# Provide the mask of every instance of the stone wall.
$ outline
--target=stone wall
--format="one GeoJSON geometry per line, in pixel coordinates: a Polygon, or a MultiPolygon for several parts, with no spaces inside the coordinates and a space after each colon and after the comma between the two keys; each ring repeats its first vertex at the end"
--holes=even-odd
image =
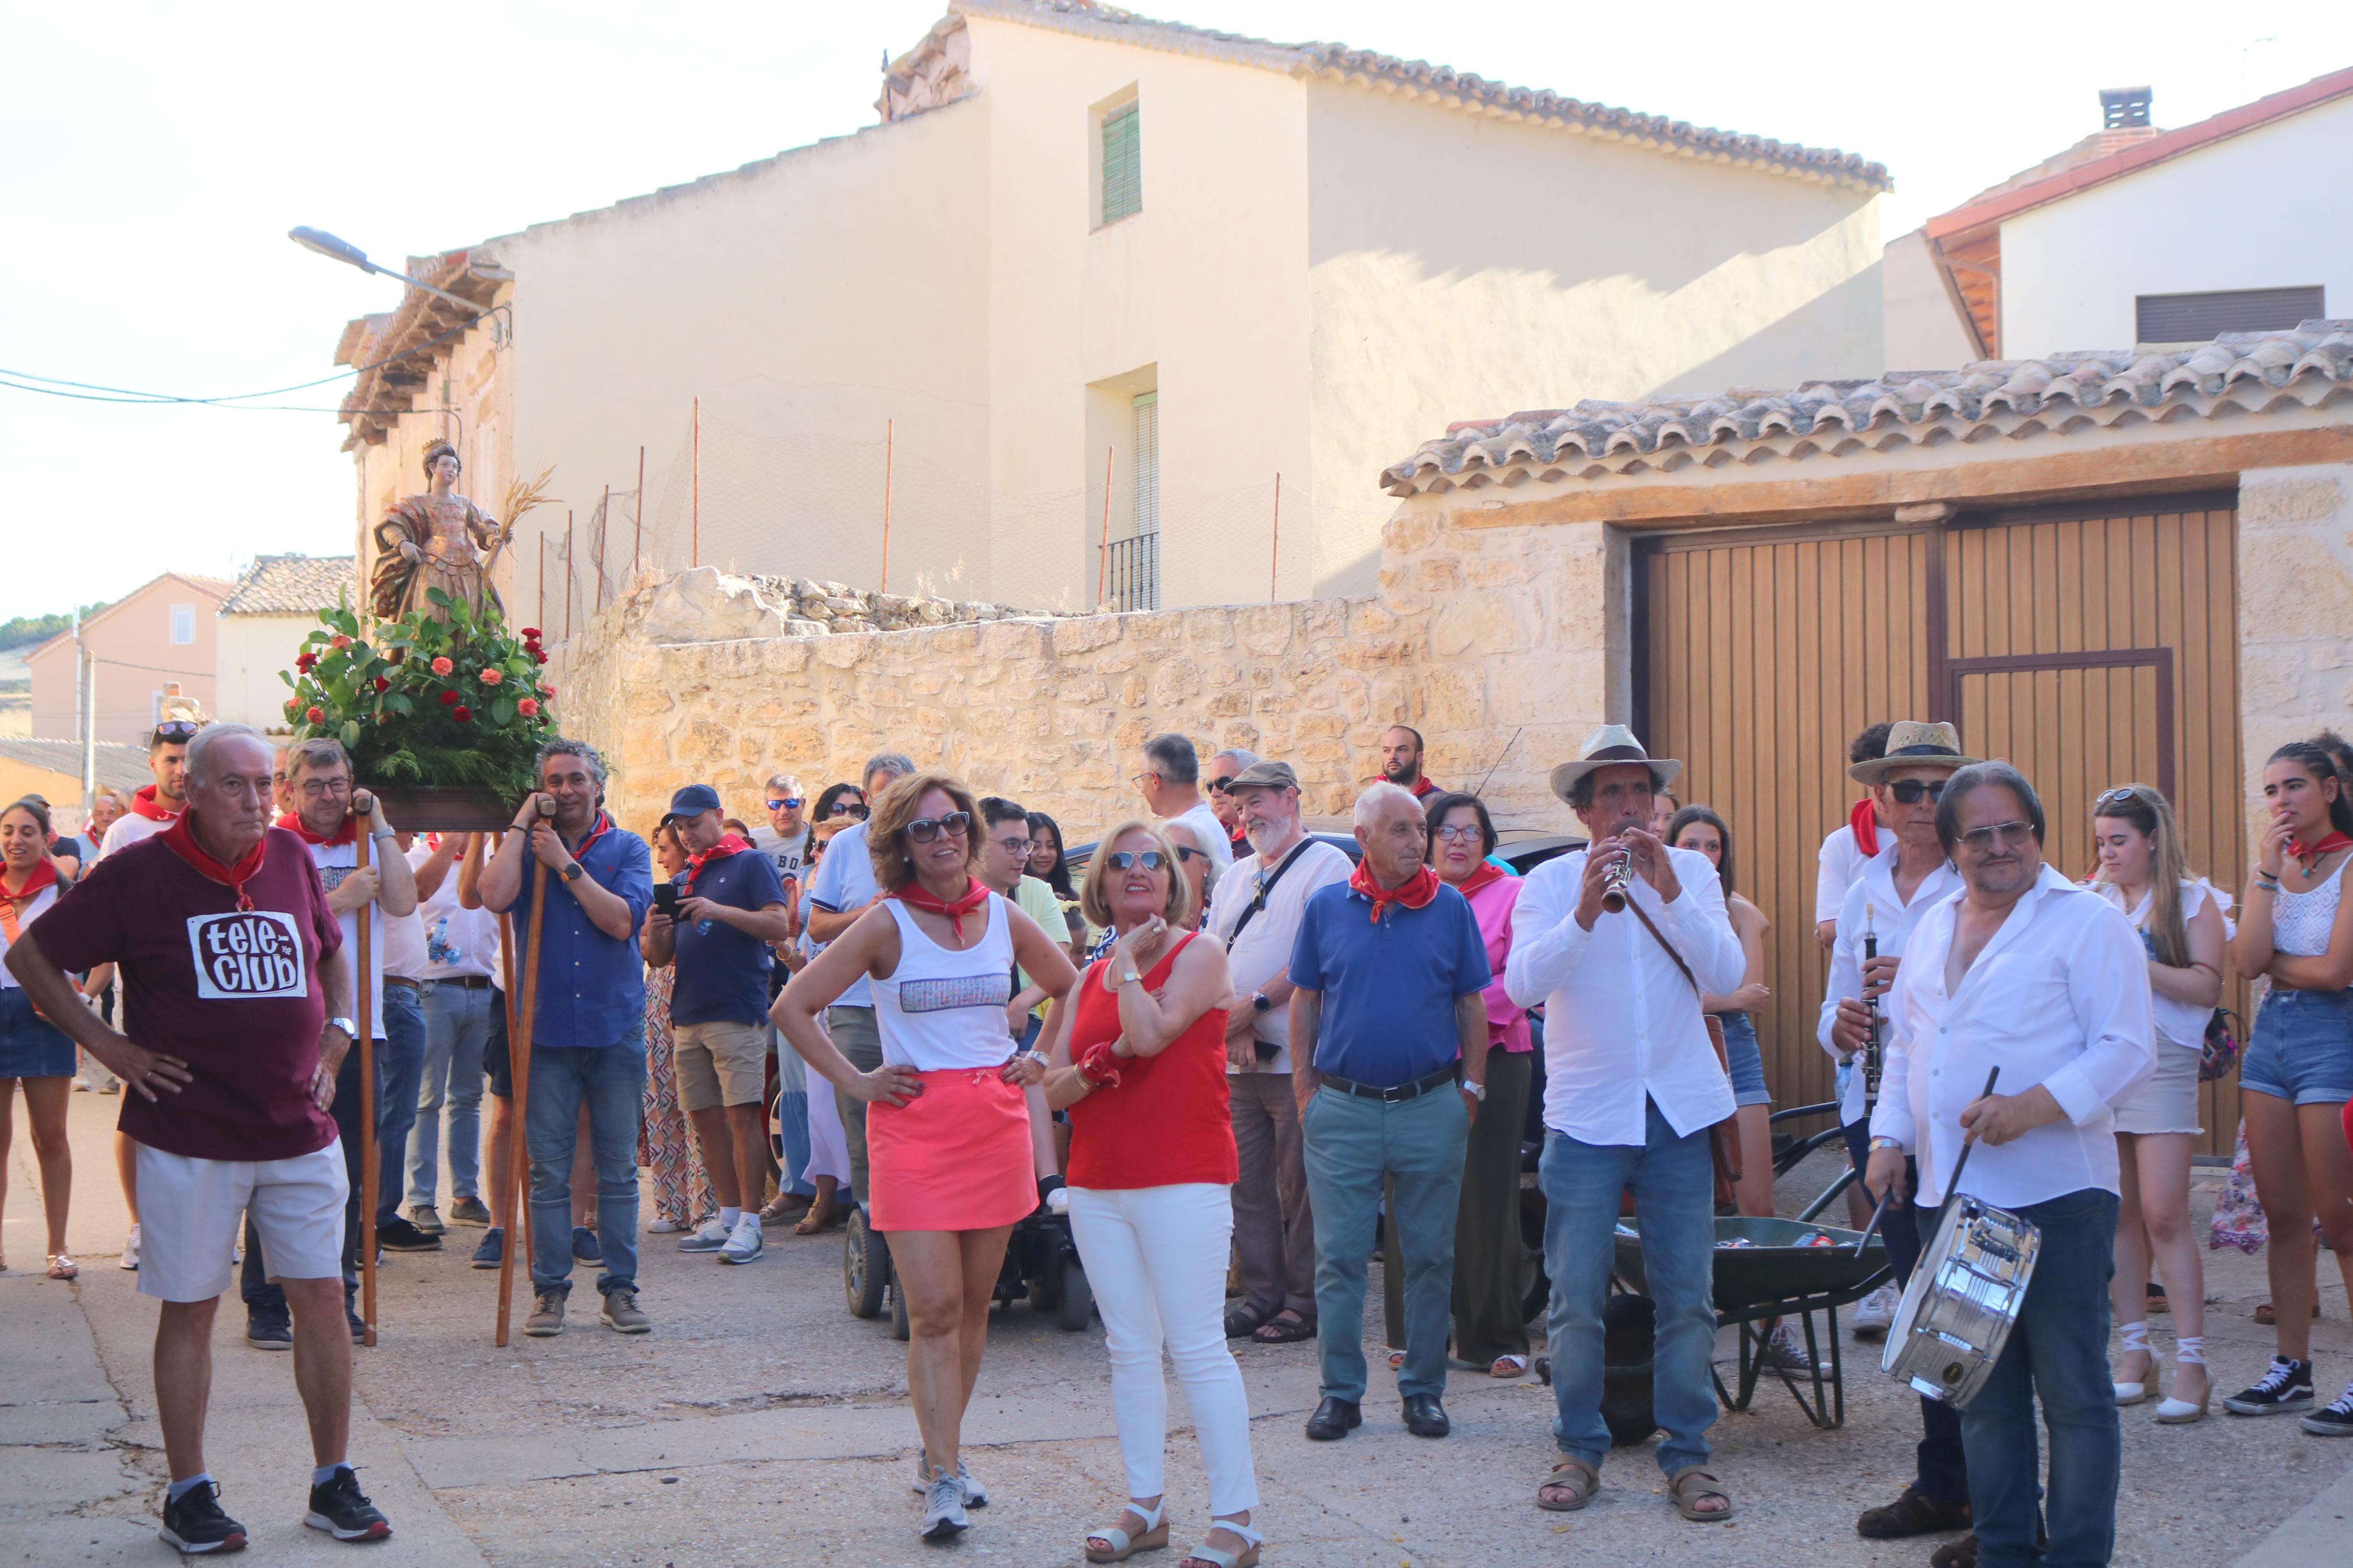
{"type": "Polygon", "coordinates": [[[1294,764],[1311,816],[1343,816],[1363,781],[1377,774],[1382,729],[1403,721],[1425,732],[1430,773],[1442,784],[1472,784],[1494,768],[1487,793],[1501,823],[1554,829],[1569,821],[1545,784],[1546,774],[1602,716],[1608,689],[1613,572],[1621,569],[1599,525],[1463,529],[1434,504],[1410,503],[1386,527],[1381,593],[1357,598],[1058,618],[983,605],[950,605],[955,620],[881,631],[847,629],[895,608],[821,621],[805,613],[812,596],[792,584],[726,576],[710,568],[637,584],[556,655],[560,722],[606,752],[616,816],[642,829],[679,784],[710,782],[738,814],[756,822],[761,782],[783,767],[813,790],[856,775],[870,753],[893,749],[1055,816],[1076,843],[1139,808],[1130,784],[1144,740],[1166,730],[1189,734],[1203,755],[1237,744],[1294,764]]]}
{"type": "Polygon", "coordinates": [[[2261,819],[2260,772],[2265,758],[2283,742],[2308,737],[2325,726],[2353,733],[2353,465],[2321,465],[2247,471],[2240,479],[2238,529],[2240,679],[2251,819],[2261,819]]]}

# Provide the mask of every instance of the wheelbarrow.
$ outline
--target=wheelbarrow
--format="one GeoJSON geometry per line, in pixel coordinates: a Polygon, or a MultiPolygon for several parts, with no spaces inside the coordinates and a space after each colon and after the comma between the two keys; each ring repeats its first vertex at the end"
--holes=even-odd
{"type": "MultiPolygon", "coordinates": [[[[1735,1412],[1748,1409],[1765,1367],[1757,1353],[1766,1341],[1757,1325],[1794,1316],[1801,1321],[1811,1373],[1811,1395],[1784,1369],[1771,1368],[1812,1424],[1820,1429],[1842,1426],[1844,1417],[1842,1367],[1836,1309],[1861,1300],[1893,1277],[1883,1244],[1877,1236],[1779,1218],[1718,1217],[1711,1289],[1718,1327],[1738,1326],[1739,1352],[1735,1392],[1711,1369],[1720,1401],[1735,1412]],[[1826,1381],[1816,1325],[1817,1312],[1824,1319],[1829,1357],[1826,1381]],[[1830,1245],[1799,1245],[1801,1237],[1828,1237],[1830,1245]]],[[[1647,1293],[1638,1215],[1620,1220],[1615,1234],[1615,1274],[1635,1291],[1647,1293]]]]}

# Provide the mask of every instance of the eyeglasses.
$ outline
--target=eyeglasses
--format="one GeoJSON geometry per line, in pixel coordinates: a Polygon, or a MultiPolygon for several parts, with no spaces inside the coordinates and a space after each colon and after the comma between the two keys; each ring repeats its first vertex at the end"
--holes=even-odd
{"type": "Polygon", "coordinates": [[[1898,802],[1906,805],[1918,804],[1924,797],[1933,802],[1938,800],[1947,786],[1949,780],[1925,781],[1915,779],[1895,781],[1888,785],[1890,792],[1898,802]]]}
{"type": "Polygon", "coordinates": [[[1113,851],[1107,857],[1113,868],[1124,871],[1140,867],[1148,871],[1159,871],[1167,865],[1166,858],[1157,850],[1145,851],[1113,851]]]}
{"type": "Polygon", "coordinates": [[[1482,836],[1481,828],[1475,824],[1442,826],[1432,830],[1436,838],[1451,842],[1459,842],[1480,839],[1482,836]]]}
{"type": "Polygon", "coordinates": [[[869,806],[863,804],[846,801],[837,801],[828,813],[828,817],[837,816],[849,816],[861,821],[868,819],[871,814],[869,806]]]}
{"type": "Polygon", "coordinates": [[[199,726],[192,721],[176,720],[164,721],[156,725],[152,731],[153,740],[151,743],[185,743],[198,732],[199,726]]]}
{"type": "Polygon", "coordinates": [[[1958,835],[1958,841],[1975,854],[1987,854],[1994,848],[1998,840],[2002,844],[2021,846],[2033,837],[2033,830],[2030,823],[2012,821],[1969,829],[1958,835]]]}
{"type": "Polygon", "coordinates": [[[1223,795],[1229,792],[1235,775],[1213,778],[1208,781],[1208,786],[1211,793],[1223,795]]]}
{"type": "Polygon", "coordinates": [[[322,780],[305,780],[301,789],[305,798],[318,800],[348,794],[352,787],[350,779],[339,777],[322,780]]]}
{"type": "Polygon", "coordinates": [[[805,804],[805,797],[769,798],[765,803],[766,808],[771,811],[785,810],[799,810],[805,804]]]}
{"type": "Polygon", "coordinates": [[[1156,773],[1147,771],[1133,776],[1130,781],[1131,784],[1140,792],[1148,787],[1148,783],[1158,780],[1160,776],[1156,773]]]}
{"type": "Polygon", "coordinates": [[[969,814],[958,810],[937,819],[917,819],[908,823],[904,830],[909,842],[919,844],[932,843],[944,832],[950,837],[962,838],[966,836],[970,820],[969,814]]]}
{"type": "Polygon", "coordinates": [[[1032,841],[1026,838],[1007,838],[994,841],[998,847],[1011,854],[1027,857],[1032,847],[1032,841]]]}

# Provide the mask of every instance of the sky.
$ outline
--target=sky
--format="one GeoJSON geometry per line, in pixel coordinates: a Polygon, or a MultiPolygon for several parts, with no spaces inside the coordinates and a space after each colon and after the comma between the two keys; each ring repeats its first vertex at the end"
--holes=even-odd
{"type": "MultiPolygon", "coordinates": [[[[944,10],[943,0],[645,5],[480,4],[450,14],[379,5],[132,4],[27,8],[12,18],[0,97],[0,370],[100,386],[213,398],[325,378],[344,321],[396,304],[400,286],[314,257],[283,237],[297,224],[326,228],[393,265],[727,168],[873,122],[881,61],[913,46],[944,10]]],[[[1324,38],[1701,124],[1862,153],[1892,171],[1881,229],[1890,238],[2095,130],[2099,88],[2149,84],[2158,124],[2175,127],[2353,63],[2353,5],[2283,0],[2236,8],[2161,0],[1978,10],[1681,8],[1657,26],[1555,0],[1153,0],[1145,15],[1285,41],[1324,38]]],[[[8,477],[0,619],[117,596],[168,568],[226,577],[258,552],[348,552],[354,536],[354,477],[332,412],[347,384],[336,381],[261,401],[295,410],[129,405],[0,389],[0,460],[8,477]]]]}

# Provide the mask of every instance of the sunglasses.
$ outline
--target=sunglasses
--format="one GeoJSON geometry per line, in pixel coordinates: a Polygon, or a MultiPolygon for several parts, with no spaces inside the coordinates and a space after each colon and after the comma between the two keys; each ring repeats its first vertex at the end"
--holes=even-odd
{"type": "Polygon", "coordinates": [[[1894,799],[1903,804],[1911,805],[1919,803],[1924,797],[1933,802],[1938,800],[1947,786],[1947,780],[1926,781],[1913,779],[1894,782],[1888,786],[1894,799]]]}
{"type": "Polygon", "coordinates": [[[861,821],[868,819],[871,814],[870,808],[867,805],[838,800],[829,811],[828,816],[849,816],[861,821]]]}
{"type": "Polygon", "coordinates": [[[200,728],[196,723],[185,721],[169,721],[157,724],[152,731],[153,742],[169,743],[184,743],[193,739],[200,728]]]}
{"type": "Polygon", "coordinates": [[[799,810],[805,804],[805,797],[786,797],[766,799],[765,805],[770,811],[786,810],[799,810]]]}
{"type": "Polygon", "coordinates": [[[1192,847],[1179,847],[1175,849],[1180,862],[1188,862],[1194,858],[1206,858],[1205,852],[1192,847]]]}
{"type": "Polygon", "coordinates": [[[1167,865],[1166,858],[1157,850],[1145,851],[1113,851],[1107,857],[1113,868],[1124,871],[1140,867],[1148,871],[1159,871],[1167,865]]]}
{"type": "Polygon", "coordinates": [[[2127,807],[2140,804],[2140,793],[2131,786],[2123,786],[2105,792],[2095,799],[2095,809],[2112,806],[2127,807]]]}
{"type": "Polygon", "coordinates": [[[1211,793],[1222,795],[1229,792],[1233,780],[1233,776],[1213,778],[1208,781],[1208,787],[1211,793]]]}
{"type": "Polygon", "coordinates": [[[970,820],[969,814],[958,810],[936,819],[917,819],[908,823],[904,830],[909,842],[925,845],[934,841],[943,833],[955,839],[966,837],[970,820]]]}
{"type": "Polygon", "coordinates": [[[2002,844],[2022,846],[2033,837],[2030,823],[2012,821],[1971,829],[1958,835],[1958,840],[1973,853],[1981,855],[1990,852],[1999,841],[2002,844]]]}

